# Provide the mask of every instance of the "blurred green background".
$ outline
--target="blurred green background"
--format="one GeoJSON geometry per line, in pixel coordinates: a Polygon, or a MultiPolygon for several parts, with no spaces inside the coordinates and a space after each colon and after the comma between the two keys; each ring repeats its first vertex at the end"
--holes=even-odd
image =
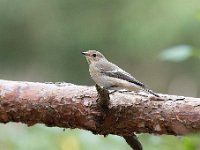
{"type": "MultiPolygon", "coordinates": [[[[81,51],[85,51],[89,49],[96,49],[102,52],[107,58],[132,74],[139,80],[145,83],[152,89],[158,92],[198,97],[200,96],[200,66],[200,0],[185,0],[153,1],[143,0],[139,1],[127,0],[87,0],[83,1],[79,0],[47,0],[17,0],[13,1],[5,0],[0,0],[0,73],[1,79],[14,80],[21,80],[46,82],[51,81],[53,82],[64,81],[76,84],[89,85],[94,85],[89,76],[88,67],[85,58],[81,55],[81,51]]],[[[127,150],[131,150],[123,139],[117,136],[109,136],[105,138],[101,136],[97,136],[87,131],[75,130],[63,130],[59,128],[49,128],[42,125],[37,125],[29,128],[21,124],[9,123],[8,125],[0,124],[0,150],[41,150],[45,149],[52,150],[127,150]]],[[[195,135],[179,138],[172,136],[157,136],[145,134],[141,134],[139,137],[145,149],[152,150],[169,150],[173,149],[180,150],[200,150],[200,137],[195,135]]]]}

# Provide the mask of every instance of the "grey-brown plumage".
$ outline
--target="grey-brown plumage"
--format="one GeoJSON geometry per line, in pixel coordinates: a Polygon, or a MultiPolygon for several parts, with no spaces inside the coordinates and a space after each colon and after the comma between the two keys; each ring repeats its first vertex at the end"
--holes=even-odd
{"type": "Polygon", "coordinates": [[[137,80],[130,74],[126,72],[122,69],[120,68],[116,65],[110,62],[99,52],[95,50],[89,50],[86,52],[82,52],[85,56],[89,65],[89,71],[92,78],[96,83],[97,84],[102,87],[107,89],[111,89],[116,90],[125,89],[130,91],[134,91],[136,89],[140,89],[144,90],[157,97],[159,97],[158,95],[151,90],[147,88],[144,84],[137,80]]]}

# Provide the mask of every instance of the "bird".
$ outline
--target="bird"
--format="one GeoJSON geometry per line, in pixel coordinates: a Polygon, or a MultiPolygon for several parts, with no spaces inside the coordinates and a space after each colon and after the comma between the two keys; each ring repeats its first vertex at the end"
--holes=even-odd
{"type": "Polygon", "coordinates": [[[96,84],[105,89],[110,90],[123,90],[134,91],[138,89],[140,89],[149,93],[157,97],[159,97],[159,95],[154,92],[150,89],[148,89],[146,85],[141,82],[137,80],[129,73],[125,71],[116,65],[112,63],[105,58],[103,54],[96,50],[89,50],[81,53],[86,57],[86,59],[89,65],[89,70],[91,78],[93,79],[96,84]]]}

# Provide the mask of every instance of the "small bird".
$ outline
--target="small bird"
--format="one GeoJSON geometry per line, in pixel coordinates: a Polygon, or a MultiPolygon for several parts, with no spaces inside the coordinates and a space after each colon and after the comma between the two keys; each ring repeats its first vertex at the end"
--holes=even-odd
{"type": "Polygon", "coordinates": [[[81,53],[86,57],[86,59],[89,65],[89,70],[91,77],[96,83],[98,85],[108,90],[120,90],[124,89],[130,91],[134,91],[137,89],[141,89],[157,97],[159,97],[159,95],[155,93],[151,90],[146,87],[143,83],[135,79],[133,76],[122,69],[120,68],[116,65],[108,61],[104,56],[104,55],[99,52],[95,50],[90,50],[81,53]]]}

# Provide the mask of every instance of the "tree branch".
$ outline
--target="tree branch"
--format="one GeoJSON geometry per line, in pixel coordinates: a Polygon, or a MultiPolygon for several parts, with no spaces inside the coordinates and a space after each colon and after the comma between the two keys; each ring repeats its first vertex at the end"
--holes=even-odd
{"type": "Polygon", "coordinates": [[[200,130],[200,98],[183,97],[170,95],[161,95],[161,99],[150,95],[143,95],[132,92],[124,93],[116,92],[110,95],[110,101],[106,115],[97,105],[97,93],[94,87],[80,86],[66,83],[56,84],[51,84],[27,82],[23,82],[0,80],[0,122],[4,123],[11,122],[21,122],[26,124],[29,126],[33,125],[37,123],[42,123],[48,126],[54,126],[66,128],[77,128],[89,130],[96,134],[114,134],[122,136],[133,136],[134,132],[139,133],[172,134],[170,135],[181,135],[200,130]]]}

